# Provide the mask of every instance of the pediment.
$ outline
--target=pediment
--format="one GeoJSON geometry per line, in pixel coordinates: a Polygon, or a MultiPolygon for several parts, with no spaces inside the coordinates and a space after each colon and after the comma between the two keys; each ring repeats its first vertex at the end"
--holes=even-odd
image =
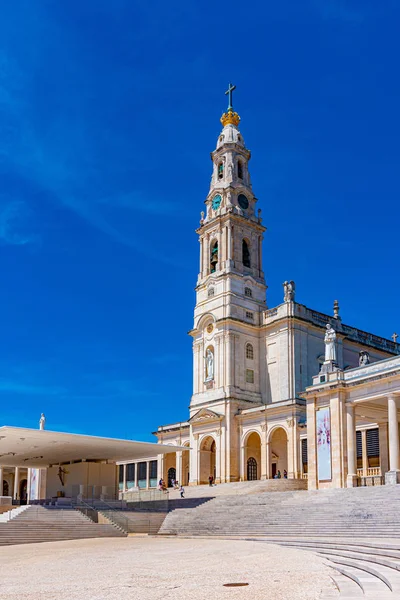
{"type": "Polygon", "coordinates": [[[199,411],[192,416],[189,420],[189,422],[193,423],[194,422],[204,421],[219,420],[224,416],[220,414],[215,412],[208,409],[200,409],[199,411]]]}

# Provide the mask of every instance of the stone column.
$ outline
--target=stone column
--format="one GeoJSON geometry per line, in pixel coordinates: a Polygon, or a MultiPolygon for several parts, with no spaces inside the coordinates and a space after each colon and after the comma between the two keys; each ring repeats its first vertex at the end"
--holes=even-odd
{"type": "Polygon", "coordinates": [[[266,471],[267,479],[273,478],[272,477],[272,463],[271,446],[271,442],[267,440],[266,445],[266,471]]]}
{"type": "Polygon", "coordinates": [[[315,403],[315,398],[307,398],[307,438],[308,460],[308,489],[312,489],[314,490],[318,488],[317,473],[316,437],[316,426],[315,403]]]}
{"type": "Polygon", "coordinates": [[[149,478],[150,480],[150,474],[149,461],[146,461],[146,489],[149,489],[150,487],[150,483],[149,478]]]}
{"type": "Polygon", "coordinates": [[[232,226],[228,224],[228,239],[227,258],[227,267],[232,265],[233,261],[232,244],[232,226]]]}
{"type": "Polygon", "coordinates": [[[209,235],[208,235],[204,238],[203,243],[203,248],[204,264],[203,277],[207,276],[210,272],[210,250],[209,235]]]}
{"type": "Polygon", "coordinates": [[[346,404],[346,414],[347,436],[347,462],[348,466],[347,473],[347,487],[355,487],[357,482],[356,457],[356,441],[355,418],[355,408],[353,404],[346,404]]]}
{"type": "Polygon", "coordinates": [[[199,240],[200,246],[200,252],[199,250],[200,258],[200,270],[199,275],[201,279],[203,276],[203,240],[200,236],[199,240]]]}
{"type": "Polygon", "coordinates": [[[268,477],[268,459],[267,452],[268,454],[267,435],[267,424],[263,423],[261,427],[261,470],[260,479],[265,481],[268,477]]]}
{"type": "Polygon", "coordinates": [[[384,476],[389,469],[388,456],[388,426],[386,422],[378,423],[379,429],[379,442],[380,462],[381,476],[384,476]]]}
{"type": "Polygon", "coordinates": [[[388,397],[388,420],[389,442],[389,466],[390,470],[385,474],[385,484],[395,484],[400,483],[400,473],[399,450],[399,434],[398,419],[396,399],[394,395],[390,394],[388,397]]]}
{"type": "Polygon", "coordinates": [[[0,496],[3,496],[3,469],[4,468],[0,467],[0,496]]]}
{"type": "Polygon", "coordinates": [[[160,479],[164,479],[164,469],[165,455],[163,454],[157,456],[157,484],[160,479]]]}
{"type": "Polygon", "coordinates": [[[182,451],[177,451],[176,454],[176,478],[180,485],[183,485],[183,481],[182,462],[182,451]]]}
{"type": "Polygon", "coordinates": [[[367,430],[365,429],[361,431],[362,441],[362,460],[363,476],[367,476],[368,472],[368,465],[367,444],[367,430]]]}
{"type": "Polygon", "coordinates": [[[288,458],[288,479],[294,479],[298,478],[298,447],[299,431],[297,425],[296,418],[292,417],[287,419],[288,431],[288,450],[287,454],[288,458]]]}
{"type": "Polygon", "coordinates": [[[15,467],[14,479],[14,483],[13,498],[16,499],[19,497],[19,467],[15,467]]]}
{"type": "Polygon", "coordinates": [[[241,442],[240,449],[240,481],[245,481],[246,479],[245,466],[245,447],[241,442]]]}
{"type": "Polygon", "coordinates": [[[134,485],[136,489],[138,486],[137,474],[138,472],[138,464],[136,463],[134,463],[134,485]]]}
{"type": "Polygon", "coordinates": [[[192,433],[192,426],[190,426],[190,446],[192,449],[189,455],[189,470],[190,476],[189,485],[198,485],[200,476],[199,471],[199,435],[198,433],[192,433]]]}
{"type": "Polygon", "coordinates": [[[122,492],[125,492],[126,490],[126,485],[127,487],[126,480],[126,464],[124,464],[123,467],[123,481],[122,492]]]}
{"type": "Polygon", "coordinates": [[[221,453],[222,455],[221,448],[221,437],[219,434],[219,428],[216,434],[216,445],[215,464],[216,468],[215,483],[221,483],[221,453]]]}

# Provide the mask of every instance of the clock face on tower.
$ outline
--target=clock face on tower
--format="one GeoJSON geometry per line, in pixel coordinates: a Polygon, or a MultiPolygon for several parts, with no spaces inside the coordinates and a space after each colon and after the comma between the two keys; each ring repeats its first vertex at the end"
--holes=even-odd
{"type": "Polygon", "coordinates": [[[216,210],[220,207],[221,203],[222,200],[220,195],[219,194],[215,196],[214,197],[212,201],[212,207],[215,211],[216,210]]]}
{"type": "Polygon", "coordinates": [[[249,204],[249,202],[247,198],[244,194],[240,194],[238,197],[238,202],[240,206],[243,210],[246,210],[248,208],[249,204]]]}

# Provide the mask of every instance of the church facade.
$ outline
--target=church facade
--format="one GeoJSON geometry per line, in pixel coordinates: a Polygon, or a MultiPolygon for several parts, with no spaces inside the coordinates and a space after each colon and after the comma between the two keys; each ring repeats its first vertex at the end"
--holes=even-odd
{"type": "MultiPolygon", "coordinates": [[[[251,182],[249,164],[251,156],[239,128],[240,117],[232,108],[230,86],[228,110],[221,117],[222,129],[212,154],[212,177],[197,233],[199,241],[199,271],[197,279],[193,329],[189,332],[193,340],[193,389],[188,418],[181,422],[160,426],[155,433],[160,443],[185,446],[189,449],[158,457],[158,477],[170,483],[173,478],[186,485],[206,484],[211,475],[217,483],[284,477],[302,480],[313,477],[310,487],[317,487],[315,420],[310,408],[312,401],[315,411],[317,404],[315,393],[309,390],[314,377],[325,371],[328,378],[337,373],[359,368],[360,363],[379,363],[399,353],[399,344],[341,323],[338,301],[334,302],[332,315],[323,314],[296,301],[294,281],[284,282],[282,304],[269,308],[266,302],[266,283],[263,270],[263,237],[266,230],[251,182]],[[334,334],[334,354],[327,363],[326,348],[327,324],[334,334]]],[[[341,442],[341,476],[329,480],[345,485],[347,469],[347,446],[341,442]]],[[[366,433],[362,433],[358,451],[364,465],[368,463],[366,433]]],[[[362,420],[363,432],[379,428],[374,417],[362,420]]],[[[379,434],[382,448],[386,445],[383,428],[379,434]]],[[[340,420],[341,441],[347,437],[340,420]]],[[[319,396],[328,398],[326,391],[319,396]]]]}

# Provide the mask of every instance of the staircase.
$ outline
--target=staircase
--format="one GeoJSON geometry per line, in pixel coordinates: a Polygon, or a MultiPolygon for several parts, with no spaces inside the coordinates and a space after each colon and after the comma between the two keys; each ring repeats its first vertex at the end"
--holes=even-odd
{"type": "Polygon", "coordinates": [[[26,505],[23,505],[13,508],[10,507],[10,509],[1,513],[0,516],[0,523],[4,523],[14,518],[26,510],[29,507],[26,505]]]}
{"type": "Polygon", "coordinates": [[[105,517],[109,521],[113,523],[126,533],[157,534],[165,518],[166,514],[165,512],[132,511],[122,510],[123,511],[109,510],[102,510],[98,512],[105,517]]]}
{"type": "Polygon", "coordinates": [[[47,508],[40,506],[23,506],[10,512],[24,509],[5,522],[0,522],[0,545],[7,545],[66,540],[89,538],[112,537],[125,537],[127,534],[113,524],[98,524],[91,520],[80,512],[71,508],[47,508]]]}
{"type": "Polygon", "coordinates": [[[292,491],[279,493],[264,493],[245,495],[217,496],[194,507],[185,508],[183,504],[169,512],[158,533],[167,534],[197,536],[235,536],[280,538],[299,537],[333,538],[337,537],[378,538],[386,537],[400,539],[400,486],[382,486],[374,488],[369,487],[318,491],[292,491]]]}
{"type": "Polygon", "coordinates": [[[400,543],[383,543],[358,540],[341,541],[315,540],[299,540],[293,541],[280,540],[279,545],[299,548],[313,551],[326,561],[327,566],[332,567],[332,578],[339,592],[339,596],[325,595],[321,600],[327,600],[333,597],[345,600],[351,600],[357,598],[370,598],[374,600],[397,600],[400,596],[400,543]]]}

